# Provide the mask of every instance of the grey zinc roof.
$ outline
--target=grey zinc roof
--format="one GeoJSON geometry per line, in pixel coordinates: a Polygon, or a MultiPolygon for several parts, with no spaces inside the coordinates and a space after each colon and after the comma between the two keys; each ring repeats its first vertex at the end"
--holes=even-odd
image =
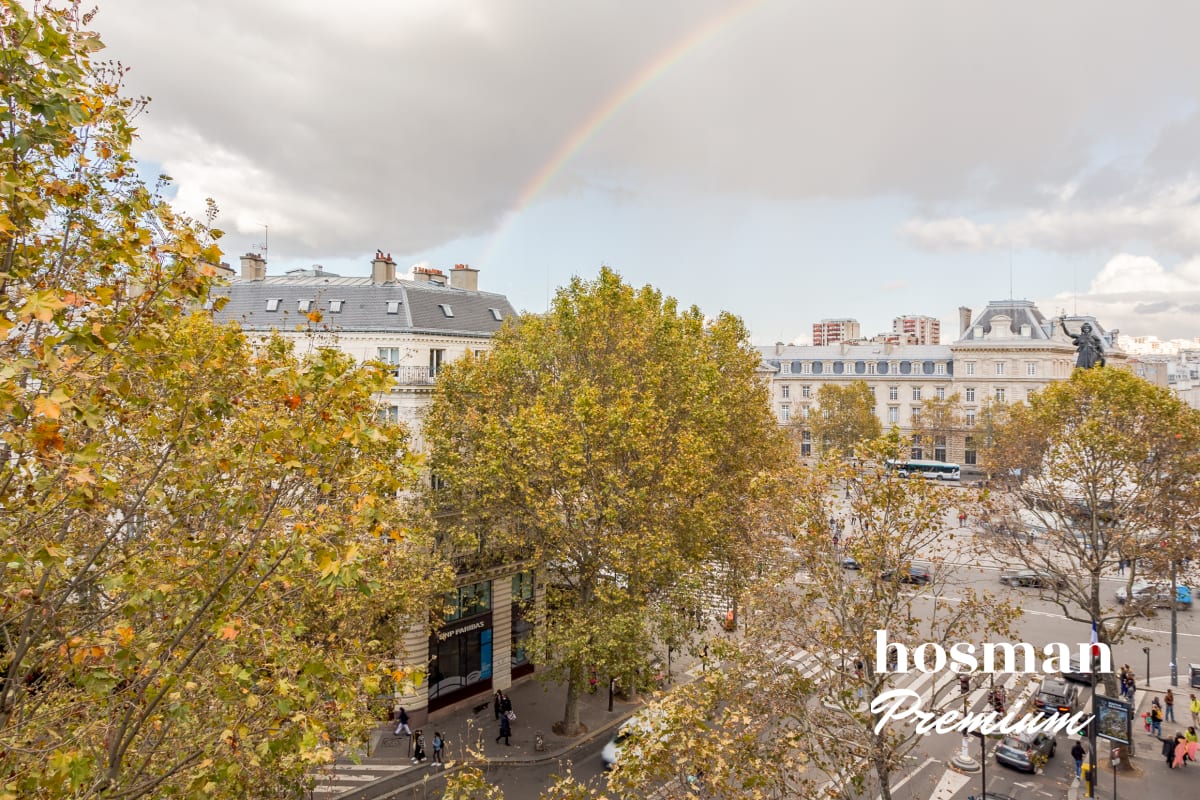
{"type": "Polygon", "coordinates": [[[1023,325],[1030,325],[1030,340],[1049,340],[1052,335],[1050,324],[1031,300],[1004,300],[990,301],[987,307],[963,334],[958,341],[979,341],[974,330],[976,326],[983,326],[983,332],[985,336],[991,332],[993,318],[999,315],[1005,315],[1011,318],[1010,331],[1015,336],[1019,336],[1023,325]]]}
{"type": "Polygon", "coordinates": [[[841,344],[815,346],[799,345],[789,345],[782,348],[782,353],[776,354],[774,345],[756,347],[765,361],[796,360],[848,361],[853,360],[902,360],[950,359],[952,355],[949,345],[893,345],[889,353],[884,344],[869,343],[863,344],[847,345],[844,350],[841,344]]]}
{"type": "Polygon", "coordinates": [[[289,329],[307,322],[305,312],[299,310],[299,301],[313,300],[312,308],[322,314],[321,326],[348,332],[410,332],[473,336],[491,336],[516,312],[504,295],[445,287],[429,283],[399,280],[389,284],[373,284],[370,278],[272,276],[260,281],[234,279],[226,286],[215,289],[213,295],[230,297],[223,309],[214,315],[219,322],[237,321],[247,330],[289,329]],[[330,301],[342,300],[341,312],[332,312],[330,301]],[[268,300],[279,300],[277,311],[268,311],[268,300]],[[395,314],[388,314],[389,303],[397,304],[395,314]],[[498,309],[501,319],[497,320],[490,309],[498,309]],[[448,306],[453,316],[448,316],[440,306],[448,306]]]}

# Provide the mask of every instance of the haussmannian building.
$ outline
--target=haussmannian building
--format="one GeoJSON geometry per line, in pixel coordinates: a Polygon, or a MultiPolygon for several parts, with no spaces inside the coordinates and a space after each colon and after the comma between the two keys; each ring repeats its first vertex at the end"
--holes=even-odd
{"type": "MultiPolygon", "coordinates": [[[[758,348],[764,361],[760,372],[769,378],[772,408],[781,424],[796,426],[803,456],[814,455],[814,445],[803,421],[818,411],[816,399],[821,385],[864,380],[875,395],[876,413],[885,431],[897,428],[903,435],[912,436],[924,402],[958,394],[963,412],[963,426],[938,442],[914,442],[913,457],[950,461],[969,466],[977,463],[977,454],[987,433],[985,413],[989,404],[1024,402],[1032,393],[1055,381],[1069,377],[1075,366],[1076,351],[1072,341],[1061,329],[1059,318],[1047,319],[1030,300],[994,300],[973,320],[969,309],[960,309],[960,337],[951,344],[840,343],[820,346],[775,345],[758,348]]],[[[1109,363],[1124,364],[1125,356],[1111,345],[1117,331],[1108,332],[1091,316],[1065,316],[1066,329],[1077,334],[1085,321],[1101,336],[1109,363]]]]}

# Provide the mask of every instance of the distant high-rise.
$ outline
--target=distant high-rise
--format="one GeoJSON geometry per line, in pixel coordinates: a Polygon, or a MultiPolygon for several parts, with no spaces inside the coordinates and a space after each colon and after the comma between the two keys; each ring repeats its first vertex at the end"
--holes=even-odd
{"type": "Polygon", "coordinates": [[[940,323],[938,319],[929,316],[910,315],[893,318],[893,334],[897,336],[900,342],[921,345],[935,345],[940,344],[940,323]]]}
{"type": "Polygon", "coordinates": [[[812,331],[813,345],[817,346],[857,340],[861,338],[860,323],[854,319],[842,318],[844,319],[825,319],[813,324],[812,331]]]}

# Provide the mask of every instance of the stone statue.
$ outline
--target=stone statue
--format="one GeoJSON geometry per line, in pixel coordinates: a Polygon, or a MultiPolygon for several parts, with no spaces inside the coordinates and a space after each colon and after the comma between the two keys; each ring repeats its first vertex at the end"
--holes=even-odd
{"type": "Polygon", "coordinates": [[[1064,319],[1060,318],[1060,324],[1064,333],[1071,338],[1077,349],[1077,355],[1076,368],[1089,369],[1098,366],[1105,366],[1106,362],[1100,337],[1094,333],[1090,323],[1083,323],[1079,335],[1071,334],[1066,328],[1064,319]]]}

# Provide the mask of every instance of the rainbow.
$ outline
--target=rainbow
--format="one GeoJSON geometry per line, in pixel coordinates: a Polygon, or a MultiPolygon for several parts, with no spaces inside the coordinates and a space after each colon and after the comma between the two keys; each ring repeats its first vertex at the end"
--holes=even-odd
{"type": "Polygon", "coordinates": [[[743,17],[766,0],[743,0],[714,15],[645,64],[633,77],[611,94],[604,102],[588,115],[574,131],[567,136],[552,156],[537,171],[522,190],[513,209],[506,213],[505,218],[491,239],[482,258],[481,266],[486,268],[507,232],[512,228],[517,218],[541,194],[563,167],[620,109],[676,64],[719,32],[743,17]]]}

